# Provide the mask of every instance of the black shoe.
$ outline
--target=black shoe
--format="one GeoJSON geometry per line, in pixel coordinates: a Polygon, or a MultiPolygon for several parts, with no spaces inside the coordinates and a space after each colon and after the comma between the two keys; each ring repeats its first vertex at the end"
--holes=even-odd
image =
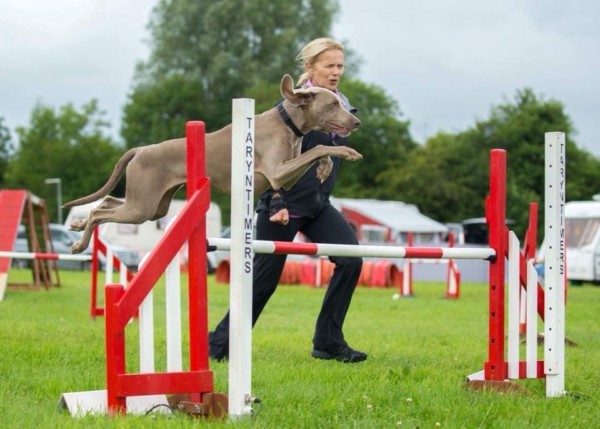
{"type": "Polygon", "coordinates": [[[228,360],[228,344],[225,344],[225,346],[218,346],[213,344],[212,341],[214,336],[214,332],[210,331],[208,335],[209,343],[209,356],[210,358],[219,362],[228,360]]]}
{"type": "Polygon", "coordinates": [[[321,350],[313,349],[311,353],[312,357],[319,359],[331,360],[334,359],[343,363],[354,363],[364,361],[367,359],[367,354],[358,350],[354,350],[347,345],[343,345],[336,349],[330,350],[321,350]]]}

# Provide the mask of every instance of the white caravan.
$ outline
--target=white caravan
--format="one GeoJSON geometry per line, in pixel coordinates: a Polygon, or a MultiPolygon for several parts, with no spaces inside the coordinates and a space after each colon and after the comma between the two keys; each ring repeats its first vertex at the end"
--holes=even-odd
{"type": "Polygon", "coordinates": [[[600,201],[576,201],[566,203],[565,207],[566,227],[567,265],[567,276],[568,280],[574,283],[587,282],[600,282],[600,201]]]}

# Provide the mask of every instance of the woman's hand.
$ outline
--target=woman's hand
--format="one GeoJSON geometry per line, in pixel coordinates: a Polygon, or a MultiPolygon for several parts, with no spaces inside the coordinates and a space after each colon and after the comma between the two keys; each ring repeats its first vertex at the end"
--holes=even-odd
{"type": "Polygon", "coordinates": [[[284,208],[279,211],[270,217],[270,221],[275,223],[279,223],[283,225],[287,225],[289,221],[289,213],[287,209],[288,208],[284,208]]]}

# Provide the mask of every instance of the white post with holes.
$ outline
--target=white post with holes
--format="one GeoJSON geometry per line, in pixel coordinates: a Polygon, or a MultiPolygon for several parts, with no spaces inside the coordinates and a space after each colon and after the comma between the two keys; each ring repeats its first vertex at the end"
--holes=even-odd
{"type": "Polygon", "coordinates": [[[253,230],[254,206],[254,99],[234,99],[232,107],[233,116],[232,121],[231,223],[231,257],[230,288],[230,333],[229,356],[229,392],[228,413],[231,418],[238,419],[251,414],[251,353],[252,319],[253,230]]]}
{"type": "Polygon", "coordinates": [[[545,260],[545,318],[544,369],[546,376],[546,397],[553,397],[563,396],[565,392],[564,388],[565,350],[565,314],[566,268],[565,217],[564,213],[565,201],[566,155],[565,144],[565,134],[561,132],[550,132],[545,134],[545,235],[546,239],[545,260]]]}

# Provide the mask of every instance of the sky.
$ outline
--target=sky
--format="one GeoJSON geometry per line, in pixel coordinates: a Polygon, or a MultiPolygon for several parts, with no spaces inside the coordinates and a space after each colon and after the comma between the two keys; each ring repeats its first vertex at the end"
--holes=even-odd
{"type": "MultiPolygon", "coordinates": [[[[411,134],[420,143],[440,131],[455,133],[471,128],[477,120],[487,119],[493,106],[513,101],[517,90],[529,87],[539,96],[562,102],[577,131],[572,137],[578,146],[600,156],[600,2],[596,0],[434,0],[405,1],[400,0],[340,0],[341,12],[331,34],[363,59],[358,79],[377,85],[398,102],[404,118],[411,121],[411,134]]],[[[0,0],[0,116],[15,138],[14,127],[29,125],[32,110],[37,103],[56,108],[70,102],[79,107],[95,98],[111,124],[113,136],[118,139],[122,110],[131,86],[136,63],[148,57],[147,29],[150,13],[157,0],[30,0],[24,1],[0,0]]]]}

